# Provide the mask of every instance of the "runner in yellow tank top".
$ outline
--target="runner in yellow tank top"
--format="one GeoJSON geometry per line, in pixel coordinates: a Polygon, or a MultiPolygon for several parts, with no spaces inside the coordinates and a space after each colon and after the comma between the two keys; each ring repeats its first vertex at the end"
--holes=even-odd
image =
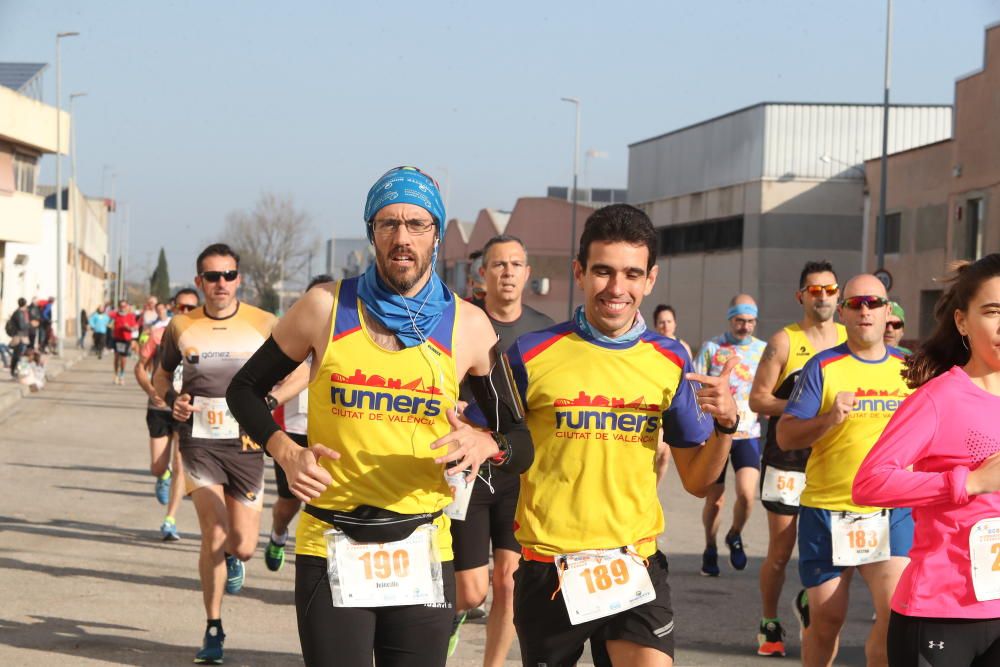
{"type": "Polygon", "coordinates": [[[501,470],[520,473],[532,462],[533,448],[515,392],[493,349],[497,338],[484,312],[463,305],[444,285],[433,271],[445,213],[436,182],[416,168],[404,167],[388,171],[370,190],[364,213],[376,260],[361,277],[312,288],[277,324],[272,336],[234,380],[227,397],[233,413],[285,471],[291,492],[307,503],[299,524],[296,543],[296,603],[303,656],[307,665],[370,664],[373,654],[378,665],[444,666],[454,612],[454,582],[448,521],[440,512],[452,499],[443,471],[452,462],[471,477],[487,459],[501,470]],[[302,449],[277,427],[263,400],[268,387],[312,353],[314,360],[309,388],[308,449],[302,449]],[[459,381],[466,375],[478,403],[483,406],[493,432],[477,430],[459,420],[454,411],[459,381]]]}
{"type": "MultiPolygon", "coordinates": [[[[782,452],[775,441],[775,433],[778,420],[783,412],[795,378],[808,359],[817,353],[846,341],[846,330],[834,318],[839,289],[834,268],[828,261],[807,261],[800,275],[799,288],[794,294],[803,310],[803,320],[784,327],[770,338],[756,373],[750,395],[750,408],[771,419],[763,448],[761,466],[761,484],[762,494],[765,480],[771,481],[775,473],[767,470],[804,472],[809,450],[782,452]]],[[[783,637],[785,633],[778,615],[778,606],[785,578],[785,570],[796,544],[796,521],[799,506],[772,500],[761,501],[767,512],[769,540],[767,554],[759,574],[762,610],[758,633],[758,655],[785,655],[783,637]]],[[[800,604],[804,603],[804,589],[794,599],[800,604]]]]}

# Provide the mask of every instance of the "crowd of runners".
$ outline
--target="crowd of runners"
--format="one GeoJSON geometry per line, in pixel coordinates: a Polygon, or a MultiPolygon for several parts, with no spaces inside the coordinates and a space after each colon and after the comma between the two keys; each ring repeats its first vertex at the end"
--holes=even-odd
{"type": "Polygon", "coordinates": [[[132,354],[136,382],[149,397],[146,416],[156,497],[167,509],[160,531],[164,540],[179,540],[175,516],[185,494],[192,498],[200,529],[199,573],[207,622],[195,663],[223,663],[222,595],[239,593],[261,529],[266,455],[274,458],[278,490],[263,558],[269,571],[282,569],[295,516],[295,603],[302,654],[307,665],[443,666],[460,640],[462,624],[491,594],[483,665],[503,665],[516,637],[525,666],[575,665],[588,641],[595,665],[669,666],[684,634],[675,630],[666,557],[656,545],[665,525],[657,487],[672,460],[683,491],[704,499],[702,575],[720,577],[719,527],[731,569],[746,570],[749,560],[742,533],[759,497],[770,535],[759,573],[758,655],[785,656],[786,623],[778,616],[781,600],[790,601],[799,618],[804,666],[834,665],[854,572],[865,581],[875,612],[865,650],[868,665],[953,667],[1000,665],[1000,440],[988,424],[1000,405],[1000,254],[958,267],[936,310],[937,329],[913,352],[902,347],[906,315],[873,275],[840,278],[829,261],[809,261],[786,295],[801,305],[801,316],[764,341],[754,336],[759,309],[751,294],[734,295],[723,318],[727,328],[695,349],[678,337],[678,312],[659,304],[649,328],[639,310],[657,280],[657,232],[644,212],[625,204],[600,208],[585,222],[573,275],[585,299],[569,321],[557,323],[521,301],[530,273],[529,250],[516,236],[497,235],[480,250],[464,299],[447,288],[435,272],[445,213],[437,183],[419,169],[401,166],[378,178],[368,194],[363,217],[376,260],[360,277],[341,280],[319,275],[281,319],[239,300],[240,256],[223,242],[206,247],[196,259],[195,289],[181,289],[167,305],[150,300],[138,315],[123,301],[112,313],[101,307],[90,319],[96,350],[115,349],[115,383],[122,383],[132,354]],[[797,583],[785,594],[786,568],[798,547],[797,583]],[[730,522],[723,493],[729,466],[735,482],[730,522]]]}

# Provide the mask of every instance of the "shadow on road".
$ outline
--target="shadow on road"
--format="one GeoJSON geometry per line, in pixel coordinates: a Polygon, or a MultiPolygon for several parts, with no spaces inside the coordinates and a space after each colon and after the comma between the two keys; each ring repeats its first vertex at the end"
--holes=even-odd
{"type": "MultiPolygon", "coordinates": [[[[35,622],[23,623],[0,619],[0,644],[25,649],[33,649],[49,654],[63,654],[77,659],[84,657],[113,662],[124,665],[151,666],[186,664],[190,662],[197,647],[193,645],[173,645],[134,637],[124,633],[148,632],[143,628],[45,616],[30,616],[35,622]]],[[[248,665],[302,664],[299,654],[240,649],[227,646],[226,657],[228,663],[248,665]]]]}

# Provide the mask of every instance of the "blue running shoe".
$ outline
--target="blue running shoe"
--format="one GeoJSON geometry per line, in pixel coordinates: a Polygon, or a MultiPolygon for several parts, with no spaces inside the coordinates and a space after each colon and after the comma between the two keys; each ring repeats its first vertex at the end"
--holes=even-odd
{"type": "Polygon", "coordinates": [[[156,479],[155,493],[158,503],[165,506],[169,501],[172,479],[172,475],[169,469],[160,477],[156,479]]]}
{"type": "Polygon", "coordinates": [[[176,541],[180,540],[175,521],[172,517],[167,517],[161,525],[160,531],[163,541],[176,541]]]}
{"type": "Polygon", "coordinates": [[[203,645],[194,658],[194,664],[222,665],[224,660],[223,647],[225,636],[221,627],[215,626],[211,626],[206,629],[203,641],[203,645]]]}
{"type": "Polygon", "coordinates": [[[237,594],[242,588],[244,583],[245,573],[245,567],[243,562],[234,556],[230,555],[226,555],[226,560],[227,578],[225,588],[226,594],[237,594]]]}
{"type": "Polygon", "coordinates": [[[730,551],[729,559],[733,568],[737,570],[743,570],[747,567],[748,561],[742,542],[740,533],[731,532],[725,537],[725,542],[730,551]]]}
{"type": "Polygon", "coordinates": [[[718,577],[720,574],[720,569],[718,565],[718,558],[717,549],[714,547],[706,547],[703,553],[703,563],[700,571],[703,576],[718,577]]]}

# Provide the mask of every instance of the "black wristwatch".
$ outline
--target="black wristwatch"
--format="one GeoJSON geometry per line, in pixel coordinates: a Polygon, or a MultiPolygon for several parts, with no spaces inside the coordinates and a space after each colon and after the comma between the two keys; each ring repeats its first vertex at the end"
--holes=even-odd
{"type": "Polygon", "coordinates": [[[715,430],[718,434],[731,435],[735,434],[738,429],[740,421],[740,417],[738,413],[736,420],[732,427],[723,427],[714,417],[713,420],[715,430]]]}
{"type": "Polygon", "coordinates": [[[267,406],[268,410],[273,411],[278,407],[279,403],[277,399],[270,393],[267,393],[264,399],[267,406]]]}
{"type": "Polygon", "coordinates": [[[499,449],[499,453],[487,460],[494,465],[502,465],[508,461],[510,457],[511,449],[509,441],[503,433],[493,432],[491,434],[499,449]]]}

